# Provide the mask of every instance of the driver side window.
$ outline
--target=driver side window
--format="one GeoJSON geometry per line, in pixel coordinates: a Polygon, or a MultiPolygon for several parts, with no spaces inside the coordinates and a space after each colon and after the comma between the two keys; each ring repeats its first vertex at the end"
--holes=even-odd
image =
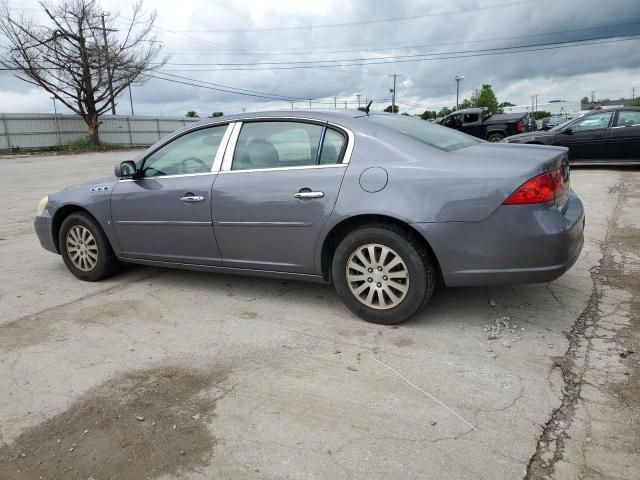
{"type": "Polygon", "coordinates": [[[578,121],[571,126],[574,132],[578,132],[601,129],[608,128],[613,112],[609,111],[610,112],[605,112],[591,115],[583,119],[578,121]]]}
{"type": "Polygon", "coordinates": [[[170,175],[178,175],[202,173],[210,172],[217,152],[228,125],[223,125],[198,130],[188,133],[177,138],[153,153],[144,162],[143,171],[144,177],[154,177],[170,175]]]}

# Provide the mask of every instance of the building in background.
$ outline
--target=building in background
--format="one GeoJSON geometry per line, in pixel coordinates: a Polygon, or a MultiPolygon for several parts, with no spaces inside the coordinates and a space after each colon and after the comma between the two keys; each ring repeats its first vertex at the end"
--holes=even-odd
{"type": "MultiPolygon", "coordinates": [[[[580,101],[557,101],[559,102],[542,103],[538,103],[535,109],[537,111],[544,111],[548,112],[552,115],[563,115],[576,116],[582,109],[580,101]]],[[[504,113],[511,113],[532,112],[532,104],[527,105],[519,105],[507,107],[504,107],[504,113]]]]}
{"type": "Polygon", "coordinates": [[[582,110],[588,110],[600,107],[607,108],[605,107],[613,108],[617,108],[628,107],[633,106],[633,102],[637,99],[620,98],[616,100],[612,100],[608,99],[600,99],[593,102],[588,102],[582,103],[582,110]]]}

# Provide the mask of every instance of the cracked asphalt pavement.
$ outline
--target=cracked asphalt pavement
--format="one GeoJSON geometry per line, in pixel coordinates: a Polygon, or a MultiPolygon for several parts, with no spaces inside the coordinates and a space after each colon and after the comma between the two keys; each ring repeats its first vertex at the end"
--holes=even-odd
{"type": "Polygon", "coordinates": [[[368,324],[350,315],[329,286],[286,281],[136,267],[95,285],[78,281],[67,272],[60,257],[41,250],[31,225],[40,197],[65,186],[109,174],[114,163],[130,157],[128,151],[67,156],[0,156],[0,259],[0,479],[210,478],[453,479],[640,479],[640,170],[574,169],[571,183],[585,203],[587,217],[585,247],[575,267],[551,284],[439,290],[422,314],[397,328],[368,324]]]}

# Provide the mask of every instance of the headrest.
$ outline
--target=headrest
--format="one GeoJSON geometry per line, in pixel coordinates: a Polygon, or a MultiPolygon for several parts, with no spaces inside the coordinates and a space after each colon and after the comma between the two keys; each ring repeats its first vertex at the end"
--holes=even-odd
{"type": "Polygon", "coordinates": [[[277,167],[279,164],[279,155],[273,144],[265,140],[255,140],[248,145],[247,150],[250,164],[256,168],[277,167]]]}

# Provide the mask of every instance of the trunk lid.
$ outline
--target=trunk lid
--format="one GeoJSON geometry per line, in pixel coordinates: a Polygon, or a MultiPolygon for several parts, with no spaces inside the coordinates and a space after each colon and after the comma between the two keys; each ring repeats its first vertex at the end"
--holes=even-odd
{"type": "MultiPolygon", "coordinates": [[[[476,211],[473,219],[469,218],[464,220],[478,221],[488,217],[496,209],[515,191],[527,181],[543,173],[559,170],[564,187],[554,202],[559,209],[563,209],[566,205],[570,191],[570,170],[568,161],[567,148],[553,146],[483,142],[469,147],[450,152],[452,160],[464,165],[466,172],[486,178],[484,195],[478,191],[478,197],[491,198],[491,203],[484,202],[482,212],[476,211]],[[478,165],[482,165],[482,171],[478,170],[478,165]]],[[[480,184],[476,183],[476,188],[480,188],[480,184]]]]}

